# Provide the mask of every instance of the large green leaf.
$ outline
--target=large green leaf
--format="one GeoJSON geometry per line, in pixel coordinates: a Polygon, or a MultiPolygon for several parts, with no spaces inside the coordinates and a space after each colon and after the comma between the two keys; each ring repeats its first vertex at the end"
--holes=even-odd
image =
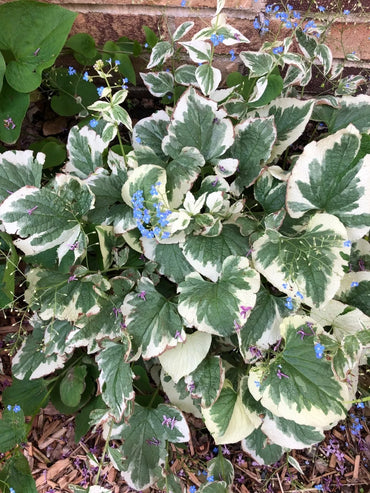
{"type": "Polygon", "coordinates": [[[272,149],[271,160],[280,155],[294,142],[301,136],[310,118],[314,104],[314,100],[300,100],[293,98],[279,98],[268,105],[257,109],[255,114],[260,117],[264,117],[273,116],[276,127],[277,135],[277,139],[272,149]]]}
{"type": "Polygon", "coordinates": [[[241,256],[246,255],[248,248],[245,238],[241,236],[237,226],[231,224],[227,224],[223,226],[221,233],[217,236],[209,237],[201,235],[197,235],[187,236],[186,241],[180,246],[186,259],[195,270],[204,276],[214,281],[218,278],[221,272],[223,262],[228,256],[233,255],[241,256]]]}
{"type": "Polygon", "coordinates": [[[23,121],[30,103],[30,98],[29,94],[20,93],[9,86],[5,80],[0,94],[0,120],[2,123],[0,126],[0,140],[8,144],[16,142],[20,135],[23,121]]]}
{"type": "Polygon", "coordinates": [[[235,181],[234,186],[237,192],[241,193],[244,187],[249,187],[256,179],[262,171],[262,165],[270,158],[272,147],[276,138],[276,131],[273,117],[267,118],[250,118],[235,126],[235,139],[233,144],[227,154],[234,158],[238,159],[239,163],[237,177],[235,181]]]}
{"type": "Polygon", "coordinates": [[[48,400],[48,393],[46,381],[42,378],[34,380],[23,379],[19,380],[13,377],[11,386],[4,389],[3,393],[2,400],[4,406],[11,405],[20,405],[25,416],[31,416],[39,411],[39,409],[47,404],[48,400]]]}
{"type": "Polygon", "coordinates": [[[228,256],[223,263],[220,277],[214,282],[205,280],[196,271],[186,276],[185,281],[179,284],[178,289],[180,294],[179,299],[178,310],[189,326],[193,326],[202,331],[226,337],[231,335],[245,324],[246,318],[243,314],[243,306],[255,307],[256,296],[260,283],[259,277],[255,270],[249,267],[249,261],[244,257],[228,256]]]}
{"type": "Polygon", "coordinates": [[[202,409],[203,416],[207,427],[214,439],[216,444],[225,444],[238,442],[250,434],[256,428],[260,425],[261,421],[257,413],[250,413],[243,404],[241,397],[232,387],[229,381],[226,379],[224,385],[218,398],[214,404],[209,408],[202,409]]]}
{"type": "Polygon", "coordinates": [[[102,158],[102,154],[107,145],[99,135],[94,131],[85,126],[80,129],[75,125],[70,131],[67,144],[67,148],[69,159],[64,168],[65,172],[82,179],[86,178],[98,168],[102,166],[103,162],[102,158]]]}
{"type": "Polygon", "coordinates": [[[344,264],[342,256],[350,249],[343,244],[347,241],[347,233],[345,228],[336,217],[328,214],[317,213],[308,223],[306,231],[295,237],[284,236],[275,230],[270,230],[254,243],[252,254],[255,268],[269,280],[279,290],[287,293],[289,297],[297,297],[297,302],[301,299],[310,306],[322,306],[333,297],[339,287],[341,279],[344,274],[343,268],[344,264]]]}
{"type": "Polygon", "coordinates": [[[166,155],[162,152],[162,141],[167,133],[167,127],[170,121],[169,117],[165,111],[161,110],[148,117],[142,119],[134,126],[133,133],[132,144],[135,152],[139,152],[137,157],[139,164],[157,164],[152,162],[142,162],[140,157],[143,152],[145,156],[145,152],[141,149],[144,147],[149,147],[155,154],[159,158],[163,160],[166,159],[166,155]]]}
{"type": "Polygon", "coordinates": [[[162,476],[161,472],[167,455],[166,440],[174,443],[185,442],[189,440],[189,430],[184,417],[180,411],[173,407],[161,403],[156,409],[146,408],[136,405],[128,424],[124,426],[122,437],[124,442],[121,448],[124,459],[122,470],[122,474],[126,482],[133,488],[137,490],[143,490],[151,485],[162,476]]]}
{"type": "Polygon", "coordinates": [[[37,89],[41,83],[42,70],[52,65],[55,61],[66,40],[68,34],[77,15],[76,13],[69,11],[57,5],[53,5],[32,1],[21,0],[14,2],[9,2],[0,6],[0,49],[11,53],[13,59],[8,63],[5,75],[9,84],[17,91],[26,93],[37,89]],[[21,31],[23,38],[18,37],[21,31]]]}
{"type": "Polygon", "coordinates": [[[13,244],[12,239],[7,233],[0,231],[0,261],[4,255],[4,263],[0,263],[0,308],[10,307],[15,295],[15,274],[17,270],[19,258],[16,249],[13,244]]]}
{"type": "Polygon", "coordinates": [[[138,286],[138,292],[134,292],[127,295],[121,308],[127,326],[127,330],[131,337],[134,351],[141,353],[144,359],[149,359],[162,353],[168,348],[176,346],[178,342],[176,335],[178,333],[185,337],[182,320],[178,313],[175,305],[158,292],[150,279],[143,277],[138,286]]]}
{"type": "Polygon", "coordinates": [[[21,409],[15,413],[12,406],[9,405],[9,410],[8,407],[2,411],[2,418],[0,421],[0,453],[4,453],[11,450],[11,449],[25,440],[26,434],[26,429],[23,411],[21,409]]]}
{"type": "Polygon", "coordinates": [[[117,422],[122,418],[124,412],[127,406],[127,401],[132,400],[135,396],[132,385],[132,381],[134,375],[131,370],[130,364],[125,361],[128,351],[127,344],[116,343],[112,341],[104,341],[102,344],[102,350],[98,355],[96,360],[100,370],[99,382],[102,393],[102,397],[105,403],[109,406],[111,414],[117,422]]]}
{"type": "Polygon", "coordinates": [[[352,124],[345,128],[319,141],[314,141],[307,145],[303,152],[298,158],[288,182],[287,197],[287,211],[294,218],[302,217],[305,212],[314,209],[326,212],[337,216],[350,231],[350,239],[359,239],[366,233],[370,226],[370,154],[359,160],[355,159],[360,147],[361,136],[359,132],[352,124]]]}
{"type": "Polygon", "coordinates": [[[257,399],[272,413],[279,417],[288,417],[295,423],[324,429],[332,426],[345,417],[346,411],[350,406],[350,401],[354,398],[355,390],[351,383],[337,381],[333,372],[330,361],[325,358],[320,359],[316,357],[314,346],[314,337],[310,336],[301,337],[299,331],[307,329],[306,322],[312,320],[302,316],[294,316],[284,319],[281,325],[281,333],[285,343],[284,350],[271,360],[267,367],[261,370],[259,387],[255,384],[256,378],[256,372],[250,372],[248,385],[251,393],[257,399]]]}
{"type": "Polygon", "coordinates": [[[54,190],[50,188],[39,189],[32,186],[25,186],[11,194],[0,206],[0,216],[6,231],[10,234],[18,234],[22,239],[15,240],[14,244],[18,247],[27,255],[34,255],[47,250],[58,245],[58,255],[59,263],[71,250],[75,260],[85,251],[87,238],[82,229],[81,220],[83,215],[87,213],[93,206],[94,198],[89,188],[73,178],[62,175],[57,176],[54,190]]]}
{"type": "Polygon", "coordinates": [[[184,147],[196,147],[201,153],[206,161],[211,161],[221,156],[233,144],[233,127],[231,121],[225,117],[226,113],[217,109],[217,104],[197,94],[193,88],[189,88],[182,96],[177,103],[177,104],[172,116],[171,122],[168,128],[168,135],[163,139],[162,150],[173,158],[176,158],[184,147]]]}
{"type": "Polygon", "coordinates": [[[1,154],[0,155],[0,203],[11,194],[26,185],[40,187],[42,170],[45,159],[45,155],[41,153],[38,153],[35,159],[31,150],[25,151],[7,151],[1,154]]]}

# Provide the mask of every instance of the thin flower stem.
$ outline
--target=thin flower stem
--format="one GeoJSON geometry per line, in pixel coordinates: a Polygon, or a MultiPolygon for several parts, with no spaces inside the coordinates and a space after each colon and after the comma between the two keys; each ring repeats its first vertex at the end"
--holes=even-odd
{"type": "Polygon", "coordinates": [[[110,438],[112,431],[114,421],[111,419],[110,423],[107,437],[104,446],[102,453],[101,459],[100,459],[98,471],[95,479],[94,484],[97,485],[99,481],[104,462],[105,455],[108,447],[109,445],[110,438]]]}

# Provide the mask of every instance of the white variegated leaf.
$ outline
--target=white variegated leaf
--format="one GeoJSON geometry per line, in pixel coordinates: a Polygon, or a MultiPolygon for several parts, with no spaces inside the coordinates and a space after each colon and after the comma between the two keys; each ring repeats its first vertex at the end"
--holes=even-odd
{"type": "Polygon", "coordinates": [[[175,347],[166,351],[158,357],[164,370],[171,376],[172,380],[176,383],[183,377],[192,373],[205,358],[208,353],[212,340],[212,336],[209,334],[197,331],[192,334],[186,335],[186,341],[185,339],[175,347]]]}
{"type": "Polygon", "coordinates": [[[147,69],[152,68],[165,62],[169,58],[173,55],[174,51],[173,47],[170,42],[164,41],[159,41],[153,48],[151,54],[149,62],[147,69]]]}
{"type": "Polygon", "coordinates": [[[253,431],[249,436],[242,440],[242,443],[241,443],[243,451],[252,456],[259,464],[263,465],[267,465],[272,464],[278,461],[283,454],[285,449],[276,444],[270,442],[265,434],[258,428],[253,431]]]}
{"type": "Polygon", "coordinates": [[[174,90],[174,78],[172,74],[165,71],[160,72],[153,72],[145,74],[146,73],[139,73],[142,79],[149,92],[153,95],[157,97],[161,97],[174,90]]]}
{"type": "Polygon", "coordinates": [[[366,271],[361,271],[357,272],[352,272],[344,275],[339,288],[335,295],[336,298],[347,304],[358,308],[367,315],[370,316],[370,272],[366,271]]]}
{"type": "Polygon", "coordinates": [[[349,248],[344,244],[347,239],[346,229],[336,217],[328,214],[317,213],[309,222],[305,231],[296,237],[287,237],[274,230],[270,230],[254,243],[252,254],[255,268],[262,274],[278,289],[291,297],[295,297],[299,303],[301,298],[306,305],[319,307],[326,304],[334,295],[339,287],[342,278],[344,274],[342,255],[348,252],[349,248]]]}
{"type": "Polygon", "coordinates": [[[194,22],[190,21],[186,21],[179,26],[177,28],[173,34],[172,37],[173,41],[177,41],[187,34],[192,28],[194,26],[194,22]]]}
{"type": "Polygon", "coordinates": [[[205,62],[207,63],[211,61],[211,44],[208,42],[197,40],[196,41],[184,42],[178,43],[185,47],[191,60],[195,63],[201,63],[205,62]]]}
{"type": "Polygon", "coordinates": [[[220,70],[211,66],[210,64],[202,64],[196,68],[195,75],[197,81],[201,90],[204,95],[208,95],[213,92],[217,89],[221,81],[222,76],[220,70]]]}
{"type": "Polygon", "coordinates": [[[246,51],[242,51],[239,55],[241,59],[244,64],[250,71],[249,77],[260,77],[269,73],[274,65],[275,63],[275,57],[267,53],[260,52],[246,51]]]}
{"type": "Polygon", "coordinates": [[[161,383],[163,390],[167,396],[171,404],[175,406],[179,409],[184,412],[193,414],[196,418],[202,418],[202,415],[199,406],[195,405],[195,402],[192,398],[187,386],[186,387],[186,394],[181,387],[180,389],[182,381],[181,381],[176,385],[172,379],[162,370],[160,375],[161,383]]]}

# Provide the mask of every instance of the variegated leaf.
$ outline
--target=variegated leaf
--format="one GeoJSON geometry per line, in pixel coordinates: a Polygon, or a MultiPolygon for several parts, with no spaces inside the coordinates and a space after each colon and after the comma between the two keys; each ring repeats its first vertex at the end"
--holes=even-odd
{"type": "Polygon", "coordinates": [[[185,47],[192,62],[199,64],[206,62],[208,64],[211,60],[212,57],[211,52],[212,52],[210,43],[204,41],[196,40],[194,41],[178,43],[185,47]]]}
{"type": "Polygon", "coordinates": [[[369,113],[370,109],[370,95],[361,94],[356,96],[344,96],[340,98],[340,106],[336,107],[321,105],[316,106],[312,117],[317,121],[322,121],[326,123],[329,133],[333,133],[341,129],[345,128],[350,124],[354,125],[361,133],[367,133],[370,129],[369,113]]]}
{"type": "Polygon", "coordinates": [[[329,47],[325,44],[321,43],[316,46],[315,50],[315,54],[316,56],[320,61],[323,66],[324,70],[324,75],[327,75],[331,68],[332,64],[333,56],[331,51],[329,47]]]}
{"type": "Polygon", "coordinates": [[[260,285],[259,277],[255,270],[250,268],[248,260],[244,257],[230,256],[224,260],[219,278],[215,282],[204,280],[196,271],[186,276],[185,281],[179,284],[178,289],[180,294],[178,308],[179,312],[189,325],[197,328],[198,330],[226,337],[231,335],[246,323],[246,318],[242,313],[242,306],[254,307],[256,300],[256,293],[260,285]]]}
{"type": "Polygon", "coordinates": [[[127,406],[127,401],[133,400],[135,395],[132,384],[134,374],[132,373],[130,364],[126,362],[126,358],[128,350],[128,344],[117,343],[112,341],[104,341],[102,344],[102,349],[98,355],[96,361],[100,370],[99,383],[102,394],[102,398],[109,408],[111,414],[116,421],[122,419],[123,414],[127,406]]]}
{"type": "Polygon", "coordinates": [[[258,428],[252,432],[249,436],[242,440],[242,443],[241,443],[243,451],[252,456],[259,464],[264,465],[272,464],[278,461],[283,454],[285,449],[275,444],[271,444],[266,435],[258,428]]]}
{"type": "Polygon", "coordinates": [[[125,298],[121,310],[122,314],[125,318],[125,322],[128,332],[132,338],[133,350],[141,354],[145,360],[161,354],[167,349],[176,346],[179,340],[177,337],[185,338],[182,320],[178,313],[175,305],[156,290],[151,280],[143,277],[138,286],[139,292],[129,293],[125,298]],[[176,336],[178,332],[181,336],[176,336]]]}
{"type": "Polygon", "coordinates": [[[251,434],[260,424],[261,420],[257,414],[249,412],[245,407],[239,394],[235,392],[230,382],[226,379],[224,385],[218,398],[210,408],[203,408],[202,413],[207,427],[217,445],[222,444],[234,443],[239,441],[251,434]]]}
{"type": "Polygon", "coordinates": [[[164,41],[159,41],[153,48],[151,54],[149,63],[146,68],[149,69],[161,64],[162,64],[169,58],[173,55],[174,51],[173,47],[170,42],[164,41]]]}
{"type": "MultiPolygon", "coordinates": [[[[337,381],[332,370],[330,361],[317,358],[314,349],[314,338],[309,336],[303,338],[297,331],[307,329],[306,323],[307,318],[300,316],[294,316],[284,319],[281,325],[281,334],[285,342],[284,350],[276,356],[262,372],[258,392],[261,397],[261,404],[277,417],[288,417],[297,424],[322,428],[331,427],[344,417],[356,390],[349,383],[337,381]]],[[[255,396],[255,375],[251,372],[248,383],[251,393],[255,396]]]]}
{"type": "Polygon", "coordinates": [[[184,336],[178,336],[179,344],[174,348],[166,351],[158,357],[163,369],[169,374],[174,382],[178,383],[181,378],[193,372],[201,363],[207,355],[212,341],[212,335],[196,331],[192,334],[186,335],[186,340],[183,339],[184,336]]]}
{"type": "Polygon", "coordinates": [[[275,230],[269,230],[259,239],[254,243],[252,254],[255,268],[262,274],[277,288],[292,297],[296,297],[297,301],[303,300],[306,305],[319,307],[328,302],[334,295],[339,287],[341,279],[344,275],[342,255],[348,252],[348,247],[343,244],[347,239],[347,233],[345,228],[335,216],[317,213],[308,223],[306,231],[295,237],[284,236],[275,230]]]}
{"type": "Polygon", "coordinates": [[[123,441],[121,451],[124,458],[122,470],[122,476],[129,486],[137,490],[143,490],[147,488],[162,476],[162,467],[167,455],[167,449],[166,440],[174,443],[185,442],[189,440],[189,430],[185,418],[179,410],[169,405],[161,404],[155,409],[151,408],[144,408],[137,404],[131,417],[128,424],[124,426],[122,435],[123,441]]]}
{"type": "Polygon", "coordinates": [[[201,407],[208,407],[212,406],[219,396],[224,383],[225,375],[225,370],[222,364],[222,359],[218,356],[211,356],[204,359],[192,373],[188,377],[184,377],[193,398],[201,398],[201,407]]]}
{"type": "Polygon", "coordinates": [[[244,64],[250,71],[249,77],[260,77],[266,74],[270,73],[275,63],[275,57],[267,53],[260,52],[246,51],[242,51],[239,55],[241,59],[244,64]]]}
{"type": "Polygon", "coordinates": [[[173,113],[171,122],[168,128],[168,135],[163,139],[162,148],[165,153],[175,159],[184,147],[196,147],[201,153],[206,161],[211,161],[222,155],[233,144],[233,127],[231,121],[224,117],[227,115],[222,111],[217,109],[217,104],[197,94],[193,88],[189,88],[182,96],[179,100],[173,113]]]}
{"type": "Polygon", "coordinates": [[[314,105],[314,100],[300,100],[293,98],[279,98],[268,105],[257,109],[255,114],[260,117],[264,117],[273,116],[277,134],[277,139],[273,148],[270,160],[280,155],[294,142],[301,136],[310,118],[314,105]]]}
{"type": "MultiPolygon", "coordinates": [[[[142,146],[146,146],[153,150],[155,154],[162,160],[166,160],[166,156],[162,150],[162,141],[166,134],[170,119],[166,112],[161,110],[149,117],[141,119],[135,126],[133,130],[133,135],[132,144],[135,151],[139,151],[142,146]]],[[[148,162],[142,163],[139,159],[139,164],[157,164],[152,162],[148,162]]]]}
{"type": "Polygon", "coordinates": [[[276,179],[270,171],[270,168],[266,168],[255,183],[254,192],[255,199],[258,201],[268,215],[269,214],[278,211],[285,206],[286,192],[287,185],[286,182],[276,179]]]}
{"type": "Polygon", "coordinates": [[[246,255],[248,247],[244,239],[240,234],[238,227],[232,224],[225,224],[221,232],[218,236],[208,237],[200,235],[187,236],[186,241],[180,246],[186,259],[190,264],[194,270],[205,276],[215,282],[220,274],[224,260],[231,255],[237,255],[241,256],[246,255]]]}
{"type": "Polygon", "coordinates": [[[179,25],[175,31],[172,36],[173,41],[177,41],[187,34],[192,28],[194,26],[194,22],[190,21],[187,21],[179,25]]]}
{"type": "Polygon", "coordinates": [[[81,226],[80,219],[94,206],[94,198],[89,188],[71,177],[57,176],[55,190],[48,188],[39,189],[31,186],[25,186],[10,195],[0,206],[0,216],[6,231],[10,234],[16,234],[23,239],[16,239],[13,243],[27,255],[34,255],[57,246],[59,263],[67,254],[73,250],[73,258],[76,260],[86,250],[87,238],[81,226]],[[58,177],[61,182],[58,187],[58,177]]]}
{"type": "Polygon", "coordinates": [[[162,72],[144,73],[139,73],[142,79],[149,92],[153,95],[157,97],[161,97],[174,90],[174,78],[172,74],[163,70],[162,72]]]}
{"type": "Polygon", "coordinates": [[[343,278],[340,286],[335,296],[338,299],[343,302],[358,308],[367,315],[370,316],[370,272],[366,271],[361,271],[359,272],[354,272],[346,274],[343,278]]]}
{"type": "Polygon", "coordinates": [[[168,398],[170,403],[175,406],[179,409],[184,412],[193,414],[196,418],[203,418],[200,410],[200,406],[196,404],[195,400],[193,400],[191,396],[190,391],[187,386],[185,387],[186,393],[184,389],[185,384],[182,378],[177,385],[171,378],[171,377],[162,370],[160,375],[162,388],[168,398]]]}
{"type": "Polygon", "coordinates": [[[202,64],[196,68],[195,75],[197,81],[201,90],[204,95],[208,95],[213,92],[217,89],[221,81],[222,76],[220,70],[214,67],[209,64],[202,64]]]}
{"type": "Polygon", "coordinates": [[[195,75],[196,67],[193,65],[180,65],[175,71],[175,81],[179,84],[185,85],[187,86],[191,85],[198,88],[198,84],[195,75]]]}
{"type": "Polygon", "coordinates": [[[75,125],[70,131],[67,144],[67,148],[69,160],[67,162],[64,168],[65,172],[82,179],[87,178],[90,174],[94,172],[96,168],[101,167],[103,163],[102,155],[108,144],[94,131],[85,126],[80,129],[75,125]]]}
{"type": "Polygon", "coordinates": [[[360,147],[360,133],[354,126],[350,125],[345,129],[341,130],[319,141],[314,141],[307,145],[297,161],[288,182],[287,195],[287,211],[294,218],[298,218],[304,215],[307,211],[316,209],[337,216],[348,229],[350,239],[359,239],[366,233],[370,226],[370,154],[359,160],[355,159],[360,147]]]}
{"type": "Polygon", "coordinates": [[[45,161],[45,155],[39,152],[34,159],[33,151],[29,150],[25,151],[20,151],[7,151],[1,154],[0,155],[0,203],[15,191],[26,185],[29,185],[39,187],[41,182],[41,177],[43,165],[45,161]]]}
{"type": "Polygon", "coordinates": [[[233,185],[236,193],[241,193],[244,187],[249,187],[256,179],[262,171],[262,165],[270,158],[271,152],[276,136],[276,130],[273,118],[250,118],[235,126],[235,139],[233,144],[226,154],[233,158],[238,159],[239,165],[236,179],[233,185]]]}

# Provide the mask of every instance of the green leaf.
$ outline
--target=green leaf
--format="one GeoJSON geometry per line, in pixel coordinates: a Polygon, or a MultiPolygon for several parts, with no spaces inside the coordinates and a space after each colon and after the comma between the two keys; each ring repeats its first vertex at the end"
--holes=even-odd
{"type": "Polygon", "coordinates": [[[13,302],[15,290],[15,274],[17,270],[19,257],[10,237],[6,232],[0,232],[0,255],[4,254],[5,259],[5,263],[0,265],[0,308],[4,308],[9,307],[12,302],[13,302]],[[7,247],[3,251],[2,244],[3,242],[7,247]]]}
{"type": "Polygon", "coordinates": [[[63,404],[69,407],[73,407],[77,406],[80,402],[82,394],[85,388],[85,378],[87,373],[87,369],[85,365],[77,365],[69,368],[66,374],[61,381],[59,386],[60,396],[62,400],[63,404]]]}
{"type": "Polygon", "coordinates": [[[45,155],[38,153],[34,159],[33,153],[30,149],[25,151],[7,151],[1,154],[0,155],[0,203],[4,200],[12,193],[26,185],[40,187],[42,170],[45,159],[45,155]]]}
{"type": "Polygon", "coordinates": [[[347,237],[347,233],[344,227],[334,215],[316,213],[308,223],[306,231],[295,237],[284,236],[275,230],[269,230],[259,239],[254,243],[252,255],[256,270],[264,275],[276,288],[292,297],[298,292],[303,296],[303,301],[306,305],[319,307],[328,302],[334,295],[339,287],[341,279],[344,275],[342,255],[346,252],[345,242],[347,237]]]}
{"type": "Polygon", "coordinates": [[[147,69],[149,69],[161,64],[162,64],[169,58],[173,55],[174,51],[173,47],[170,42],[164,41],[159,41],[153,47],[148,65],[147,64],[147,69]]]}
{"type": "Polygon", "coordinates": [[[48,75],[48,83],[54,88],[54,93],[51,98],[51,108],[58,114],[62,116],[70,116],[77,115],[81,112],[86,112],[87,107],[97,100],[98,96],[95,84],[84,80],[80,74],[69,75],[68,69],[61,67],[57,69],[51,70],[48,75]]]}
{"type": "Polygon", "coordinates": [[[351,273],[345,275],[342,281],[341,285],[336,294],[336,297],[341,301],[357,308],[370,317],[370,273],[362,270],[361,272],[351,273]],[[358,283],[358,285],[354,285],[351,283],[358,283]]]}
{"type": "Polygon", "coordinates": [[[155,34],[152,29],[151,29],[147,26],[143,26],[144,34],[145,32],[145,37],[146,41],[151,48],[153,48],[156,44],[158,42],[158,38],[155,34]]]}
{"type": "Polygon", "coordinates": [[[219,396],[224,382],[225,375],[225,371],[222,364],[222,361],[219,356],[211,356],[204,359],[190,375],[190,376],[184,380],[190,385],[190,383],[194,383],[194,389],[190,391],[193,398],[201,398],[201,407],[208,407],[212,406],[219,396]]]}
{"type": "Polygon", "coordinates": [[[164,371],[171,376],[172,380],[177,384],[181,378],[192,373],[200,365],[207,355],[213,338],[208,334],[197,331],[186,335],[186,340],[184,340],[186,334],[180,334],[178,338],[180,342],[175,348],[165,351],[163,354],[159,355],[159,360],[164,371]]]}
{"type": "Polygon", "coordinates": [[[175,159],[184,147],[194,147],[198,149],[204,157],[206,161],[210,161],[221,156],[233,144],[233,129],[230,119],[223,118],[223,114],[218,113],[216,103],[198,95],[193,88],[189,88],[182,96],[179,100],[172,116],[171,122],[168,128],[168,134],[163,140],[162,148],[165,153],[175,159]]]}
{"type": "Polygon", "coordinates": [[[80,129],[75,125],[70,131],[68,139],[67,148],[69,159],[64,169],[65,172],[82,179],[86,178],[103,164],[102,158],[102,154],[107,145],[97,133],[86,126],[80,129]]]}
{"type": "Polygon", "coordinates": [[[23,410],[22,409],[17,412],[13,412],[13,408],[10,410],[7,408],[2,411],[2,418],[0,421],[0,453],[4,453],[10,450],[18,444],[22,443],[26,438],[26,428],[23,410]]]}
{"type": "Polygon", "coordinates": [[[250,118],[235,126],[235,139],[233,144],[227,153],[228,156],[238,159],[239,163],[237,177],[234,183],[234,186],[237,192],[241,193],[244,187],[249,187],[256,179],[262,171],[262,165],[270,158],[272,147],[276,138],[276,131],[273,118],[269,118],[250,118]]]}
{"type": "Polygon", "coordinates": [[[246,320],[241,314],[241,306],[246,305],[253,307],[256,301],[256,293],[260,285],[259,277],[255,270],[250,268],[248,260],[244,257],[230,256],[224,260],[219,278],[215,282],[204,280],[198,272],[190,273],[178,287],[179,297],[178,310],[189,326],[193,326],[202,331],[226,337],[232,335],[237,329],[245,324],[246,320]]]}
{"type": "Polygon", "coordinates": [[[271,361],[261,377],[260,385],[257,389],[254,383],[255,378],[254,374],[250,372],[249,383],[249,390],[255,398],[260,398],[262,405],[275,415],[279,417],[289,416],[290,420],[297,424],[316,427],[325,429],[334,425],[344,417],[356,390],[345,382],[336,381],[330,362],[324,358],[318,359],[315,354],[313,337],[301,337],[297,330],[305,329],[307,318],[300,316],[292,316],[285,319],[281,325],[281,334],[285,342],[284,350],[277,357],[271,361]],[[279,377],[279,370],[285,375],[279,377]],[[346,408],[344,402],[348,403],[346,408]]]}
{"type": "Polygon", "coordinates": [[[87,33],[76,33],[70,37],[65,44],[65,47],[69,48],[73,51],[76,58],[81,64],[85,64],[90,59],[94,59],[98,54],[96,48],[95,41],[93,37],[87,33]]]}
{"type": "Polygon", "coordinates": [[[96,360],[100,370],[99,382],[102,393],[102,397],[104,401],[110,409],[110,413],[117,422],[121,420],[124,412],[127,406],[127,401],[133,400],[135,395],[132,386],[133,374],[130,367],[130,364],[126,362],[126,357],[128,350],[127,345],[108,341],[104,341],[102,346],[102,350],[98,355],[96,360]]]}
{"type": "Polygon", "coordinates": [[[240,57],[245,66],[250,70],[249,77],[260,77],[271,72],[272,69],[275,63],[275,57],[267,53],[261,53],[249,51],[243,51],[239,53],[240,57]]]}
{"type": "Polygon", "coordinates": [[[284,82],[281,76],[278,74],[270,73],[267,78],[267,84],[262,95],[259,99],[253,101],[253,102],[249,101],[248,105],[250,108],[263,106],[268,104],[276,98],[283,92],[284,82]]]}
{"type": "MultiPolygon", "coordinates": [[[[37,493],[35,482],[32,476],[29,464],[26,458],[21,453],[16,453],[7,458],[0,472],[0,482],[2,485],[7,484],[16,492],[29,493],[37,493]]],[[[10,490],[5,485],[3,492],[5,493],[9,493],[10,490]]]]}
{"type": "Polygon", "coordinates": [[[294,218],[298,218],[304,215],[307,211],[316,209],[337,216],[349,230],[350,238],[360,239],[370,226],[369,202],[368,197],[370,193],[370,155],[358,161],[355,159],[360,147],[360,134],[354,126],[351,125],[317,142],[314,141],[306,146],[303,152],[298,158],[288,182],[287,197],[287,211],[294,218]]]}
{"type": "Polygon", "coordinates": [[[194,270],[214,281],[216,281],[220,274],[224,260],[231,255],[237,255],[242,256],[246,255],[248,248],[243,237],[240,235],[239,228],[231,224],[224,225],[220,235],[212,237],[208,237],[200,235],[187,236],[186,241],[180,246],[186,259],[190,264],[194,270]]]}
{"type": "Polygon", "coordinates": [[[217,445],[238,442],[253,432],[254,429],[259,426],[261,420],[256,413],[250,413],[245,407],[239,394],[233,390],[230,382],[226,380],[217,401],[210,408],[202,409],[202,413],[207,427],[214,439],[217,445]]]}
{"type": "Polygon", "coordinates": [[[176,68],[174,76],[175,80],[178,84],[186,85],[187,86],[191,85],[197,87],[198,84],[195,75],[196,67],[193,65],[182,65],[176,68]]]}
{"type": "Polygon", "coordinates": [[[318,43],[317,41],[314,37],[307,34],[300,29],[295,30],[295,35],[298,42],[298,45],[305,57],[309,59],[314,57],[318,43]]]}
{"type": "Polygon", "coordinates": [[[331,51],[329,47],[322,43],[316,46],[315,50],[315,54],[316,56],[320,61],[323,66],[324,70],[324,75],[327,75],[331,68],[332,64],[333,56],[331,51]]]}
{"type": "Polygon", "coordinates": [[[153,95],[157,97],[161,97],[174,90],[174,79],[172,74],[168,72],[162,71],[163,72],[149,73],[147,74],[143,73],[139,73],[142,79],[149,92],[153,95]]]}
{"type": "Polygon", "coordinates": [[[272,464],[278,461],[283,454],[284,453],[284,449],[278,445],[274,444],[271,444],[265,434],[258,428],[252,432],[249,436],[242,441],[242,447],[243,451],[252,456],[259,464],[264,465],[272,464]]]}
{"type": "Polygon", "coordinates": [[[121,448],[124,459],[122,471],[122,475],[125,481],[133,488],[137,490],[143,490],[151,485],[162,476],[162,471],[161,466],[163,465],[167,455],[166,440],[176,443],[189,441],[189,431],[184,417],[176,408],[166,405],[160,404],[157,409],[146,408],[136,405],[133,414],[130,418],[128,425],[124,425],[122,436],[124,442],[121,448]],[[164,422],[164,417],[173,421],[166,426],[164,422]]]}
{"type": "Polygon", "coordinates": [[[159,480],[156,485],[159,488],[167,492],[172,493],[181,493],[184,491],[183,486],[180,480],[175,474],[166,472],[164,477],[159,480]]]}
{"type": "Polygon", "coordinates": [[[31,380],[25,379],[20,380],[14,377],[13,377],[11,386],[4,389],[2,400],[4,406],[11,405],[18,405],[22,408],[24,415],[31,416],[37,413],[39,409],[47,404],[48,391],[46,383],[44,379],[31,380]]]}
{"type": "Polygon", "coordinates": [[[213,481],[215,482],[211,482],[203,483],[199,489],[199,493],[227,493],[228,491],[227,485],[225,481],[213,481]]]}
{"type": "Polygon", "coordinates": [[[234,477],[234,468],[232,463],[227,459],[226,460],[220,451],[216,457],[207,462],[207,468],[208,476],[213,476],[218,479],[223,480],[229,486],[233,485],[234,477]]]}
{"type": "Polygon", "coordinates": [[[40,152],[45,154],[45,161],[42,169],[46,169],[58,166],[65,162],[67,157],[66,149],[66,145],[62,142],[57,139],[52,137],[49,137],[33,143],[29,147],[35,152],[40,152]]]}
{"type": "Polygon", "coordinates": [[[26,114],[30,101],[30,95],[18,92],[8,85],[5,79],[0,94],[0,120],[2,123],[0,126],[0,141],[9,144],[16,142],[20,135],[23,120],[26,114]],[[5,124],[8,120],[9,124],[5,124]]]}
{"type": "Polygon", "coordinates": [[[254,190],[254,198],[258,201],[268,215],[269,214],[278,211],[285,206],[286,191],[287,185],[285,181],[281,181],[275,178],[268,168],[264,170],[255,183],[254,190]]]}
{"type": "Polygon", "coordinates": [[[189,42],[184,42],[178,43],[185,47],[192,62],[199,64],[206,62],[207,64],[211,61],[212,57],[211,43],[198,40],[194,40],[189,42]]]}
{"type": "Polygon", "coordinates": [[[144,359],[149,359],[162,353],[165,349],[176,346],[178,341],[175,337],[177,331],[184,336],[182,320],[178,313],[175,305],[159,293],[155,288],[153,283],[147,278],[142,277],[138,286],[138,292],[128,294],[125,298],[124,303],[121,308],[123,316],[126,316],[125,322],[128,332],[132,338],[133,348],[136,352],[141,352],[144,359]]]}
{"type": "Polygon", "coordinates": [[[25,93],[30,92],[38,88],[41,82],[41,74],[44,69],[51,66],[55,61],[65,42],[77,14],[56,5],[21,0],[16,2],[9,2],[0,6],[0,50],[11,52],[12,60],[8,63],[5,75],[10,86],[17,91],[25,93]],[[19,32],[23,33],[21,43],[19,37],[19,32]]]}
{"type": "Polygon", "coordinates": [[[197,81],[201,90],[204,95],[208,95],[217,89],[221,81],[222,76],[220,70],[211,66],[210,64],[202,64],[196,68],[195,75],[197,81]]]}
{"type": "Polygon", "coordinates": [[[6,62],[0,50],[0,92],[1,92],[3,85],[4,76],[6,69],[6,62]]]}
{"type": "Polygon", "coordinates": [[[62,175],[58,175],[55,181],[55,189],[47,188],[39,189],[32,186],[25,186],[11,194],[0,206],[0,216],[6,231],[10,234],[18,234],[22,239],[16,239],[13,243],[27,255],[33,255],[47,250],[58,245],[58,255],[59,263],[71,250],[71,246],[76,245],[72,253],[75,260],[85,251],[87,239],[82,229],[80,221],[83,215],[87,213],[93,206],[94,198],[89,188],[75,179],[62,175]]]}

